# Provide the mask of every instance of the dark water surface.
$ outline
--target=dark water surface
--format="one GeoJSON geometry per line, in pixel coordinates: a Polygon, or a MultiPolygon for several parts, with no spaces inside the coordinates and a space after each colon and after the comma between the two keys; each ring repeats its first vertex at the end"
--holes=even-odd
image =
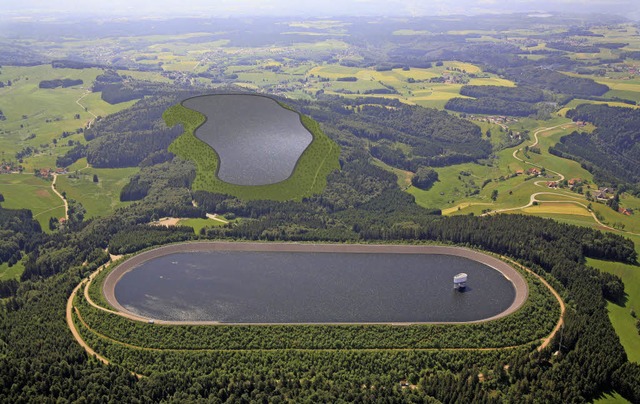
{"type": "Polygon", "coordinates": [[[310,132],[302,125],[298,114],[282,107],[274,100],[266,97],[251,95],[224,94],[195,97],[183,101],[184,106],[202,113],[207,117],[207,121],[195,131],[195,135],[208,144],[217,152],[220,160],[217,176],[220,180],[237,185],[260,185],[276,183],[287,179],[292,173],[298,160],[313,138],[310,132]]]}
{"type": "Polygon", "coordinates": [[[500,313],[508,308],[515,298],[515,287],[501,273],[481,263],[457,256],[430,254],[262,252],[212,251],[204,252],[174,253],[150,260],[124,275],[115,288],[115,295],[119,303],[133,313],[160,320],[190,320],[244,323],[249,322],[280,323],[355,322],[423,322],[444,321],[451,322],[480,320],[500,313]],[[469,276],[467,292],[461,293],[453,290],[453,275],[465,271],[469,276]]]}

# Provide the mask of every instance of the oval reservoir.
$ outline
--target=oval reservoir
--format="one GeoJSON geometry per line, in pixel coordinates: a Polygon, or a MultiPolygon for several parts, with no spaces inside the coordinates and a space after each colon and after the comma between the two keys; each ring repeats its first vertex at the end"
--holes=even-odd
{"type": "Polygon", "coordinates": [[[105,281],[105,296],[117,308],[141,318],[181,322],[185,321],[235,323],[405,323],[478,321],[498,316],[519,307],[526,298],[526,282],[515,270],[497,259],[469,250],[449,247],[407,246],[302,245],[247,243],[195,243],[170,246],[148,252],[122,264],[105,281]],[[469,276],[464,293],[454,289],[453,277],[463,271],[469,276]]]}

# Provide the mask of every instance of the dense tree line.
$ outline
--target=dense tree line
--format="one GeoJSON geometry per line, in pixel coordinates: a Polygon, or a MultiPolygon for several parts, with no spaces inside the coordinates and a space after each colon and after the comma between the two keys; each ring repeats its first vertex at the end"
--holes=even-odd
{"type": "Polygon", "coordinates": [[[438,179],[438,173],[433,169],[429,167],[420,167],[412,178],[411,181],[412,185],[418,188],[425,190],[429,189],[438,179]]]}
{"type": "MultiPolygon", "coordinates": [[[[52,68],[67,69],[79,69],[102,68],[106,68],[106,66],[102,64],[98,63],[86,62],[82,61],[65,59],[59,60],[53,60],[51,63],[52,68]]],[[[109,66],[109,68],[119,70],[127,70],[127,66],[109,66]]]]}
{"type": "Polygon", "coordinates": [[[106,86],[113,84],[122,83],[125,79],[114,70],[105,70],[102,74],[97,76],[92,86],[92,92],[98,92],[103,91],[106,86]]]}
{"type": "Polygon", "coordinates": [[[595,174],[599,182],[610,183],[627,183],[636,184],[640,183],[640,135],[637,130],[640,125],[640,112],[632,108],[611,107],[604,105],[595,105],[583,104],[568,112],[567,116],[572,119],[591,122],[597,127],[591,134],[575,132],[562,138],[550,151],[563,156],[569,156],[582,162],[584,166],[595,174]]]}
{"type": "Polygon", "coordinates": [[[476,99],[462,98],[453,98],[446,102],[445,108],[453,111],[470,113],[471,114],[492,114],[518,116],[527,116],[536,114],[540,108],[533,104],[544,100],[544,93],[538,88],[523,86],[514,87],[492,86],[473,86],[467,85],[460,88],[460,94],[475,98],[476,99]]]}
{"type": "Polygon", "coordinates": [[[91,142],[88,147],[86,152],[87,160],[92,166],[102,168],[111,168],[137,166],[150,155],[164,150],[183,132],[180,126],[169,129],[162,122],[158,121],[151,123],[149,130],[139,130],[132,132],[103,136],[91,142]]]}
{"type": "Polygon", "coordinates": [[[56,159],[56,167],[68,167],[74,163],[81,158],[86,157],[88,146],[85,144],[77,143],[72,149],[68,151],[63,155],[59,155],[56,159]]]}
{"type": "Polygon", "coordinates": [[[596,45],[581,45],[583,44],[575,45],[570,43],[558,41],[550,41],[546,43],[546,47],[565,51],[575,53],[600,53],[600,44],[596,45]]]}
{"type": "MultiPolygon", "coordinates": [[[[357,112],[342,111],[340,115],[321,113],[316,109],[308,111],[313,118],[324,124],[324,130],[331,134],[335,131],[347,132],[352,135],[372,142],[370,148],[373,155],[388,164],[411,171],[416,171],[419,166],[444,166],[486,158],[491,152],[491,144],[482,138],[480,128],[470,122],[454,117],[443,111],[405,105],[390,109],[379,106],[360,105],[357,112]],[[408,145],[411,151],[410,155],[389,145],[389,141],[408,145]]],[[[331,102],[322,104],[319,108],[331,109],[331,102]]]]}
{"type": "Polygon", "coordinates": [[[89,129],[84,132],[85,140],[90,142],[86,145],[77,145],[62,156],[57,159],[57,165],[63,167],[68,166],[82,157],[87,157],[87,161],[93,166],[103,168],[127,167],[140,165],[148,156],[165,152],[170,143],[182,133],[182,129],[179,125],[168,129],[161,117],[163,112],[170,106],[178,102],[178,98],[172,97],[158,97],[139,101],[134,106],[107,117],[98,121],[89,129]]]}
{"type": "Polygon", "coordinates": [[[613,378],[613,387],[631,402],[640,402],[640,365],[633,362],[627,362],[616,371],[613,378]]]}
{"type": "Polygon", "coordinates": [[[613,158],[610,152],[601,149],[596,141],[587,133],[583,133],[574,131],[570,134],[562,137],[560,141],[554,146],[549,149],[549,153],[565,158],[571,159],[580,163],[582,167],[594,174],[594,180],[600,184],[607,184],[615,186],[622,183],[638,182],[638,171],[636,162],[621,158],[613,158]]]}
{"type": "Polygon", "coordinates": [[[115,254],[125,254],[138,251],[153,246],[188,240],[194,238],[193,228],[184,226],[174,226],[170,227],[162,226],[150,226],[147,224],[140,224],[124,228],[113,236],[109,243],[109,251],[115,254]]]}
{"type": "Polygon", "coordinates": [[[0,382],[0,402],[44,402],[61,398],[72,401],[83,400],[98,402],[110,396],[115,400],[123,402],[135,402],[148,401],[135,378],[126,371],[117,367],[105,367],[88,358],[84,351],[71,336],[64,320],[64,307],[66,299],[74,286],[81,278],[79,268],[64,267],[64,274],[44,281],[32,282],[22,282],[17,296],[10,300],[6,312],[0,308],[0,382]]]}
{"type": "Polygon", "coordinates": [[[142,168],[140,172],[131,178],[128,184],[123,187],[120,194],[120,201],[130,201],[141,200],[149,194],[161,194],[167,190],[173,188],[186,188],[190,187],[196,175],[193,163],[179,159],[176,160],[142,168]]]}
{"type": "Polygon", "coordinates": [[[25,209],[17,210],[11,210],[0,208],[0,264],[7,262],[11,266],[18,262],[22,257],[24,252],[28,252],[32,250],[42,234],[41,228],[38,222],[33,219],[31,211],[25,209]]]}
{"type": "MultiPolygon", "coordinates": [[[[185,93],[184,89],[178,86],[171,84],[165,84],[159,85],[158,83],[134,80],[129,80],[125,82],[112,81],[107,83],[99,83],[98,86],[101,92],[101,99],[111,104],[116,104],[134,100],[141,99],[147,96],[159,96],[185,93]]],[[[187,97],[181,97],[182,99],[187,97]]]]}
{"type": "Polygon", "coordinates": [[[609,42],[605,43],[597,43],[597,46],[601,48],[612,49],[620,49],[625,47],[629,45],[629,43],[621,42],[609,42]]]}
{"type": "MultiPolygon", "coordinates": [[[[598,101],[607,102],[619,102],[631,105],[635,105],[638,103],[634,100],[617,97],[590,96],[584,95],[579,97],[581,99],[598,101]]],[[[565,105],[577,97],[573,96],[562,97],[559,101],[559,105],[565,105]]],[[[593,75],[593,72],[588,73],[593,75]]]]}
{"type": "Polygon", "coordinates": [[[528,103],[536,103],[544,100],[544,94],[542,90],[532,87],[520,86],[516,87],[494,86],[465,85],[460,88],[460,94],[465,96],[477,98],[484,98],[486,97],[497,98],[508,101],[516,101],[528,103]]]}
{"type": "Polygon", "coordinates": [[[505,100],[493,97],[484,97],[476,99],[472,99],[456,97],[447,101],[445,108],[449,110],[474,114],[493,114],[514,116],[518,116],[522,117],[532,115],[537,113],[537,108],[531,104],[525,102],[505,100]]]}
{"type": "Polygon", "coordinates": [[[640,51],[625,51],[627,52],[622,52],[620,56],[623,59],[629,59],[640,60],[640,51]]]}
{"type": "Polygon", "coordinates": [[[520,68],[516,69],[510,69],[506,71],[508,77],[522,86],[535,87],[543,90],[547,90],[563,94],[569,94],[579,96],[601,96],[610,89],[605,85],[600,84],[591,79],[576,77],[572,77],[553,70],[541,68],[520,68]]]}
{"type": "Polygon", "coordinates": [[[39,84],[39,88],[44,89],[53,89],[59,87],[65,88],[77,85],[83,85],[83,79],[55,79],[53,80],[42,80],[39,84]]]}
{"type": "Polygon", "coordinates": [[[19,286],[19,282],[17,280],[13,279],[9,279],[7,280],[0,280],[0,298],[5,298],[10,297],[15,295],[17,291],[19,286]]]}

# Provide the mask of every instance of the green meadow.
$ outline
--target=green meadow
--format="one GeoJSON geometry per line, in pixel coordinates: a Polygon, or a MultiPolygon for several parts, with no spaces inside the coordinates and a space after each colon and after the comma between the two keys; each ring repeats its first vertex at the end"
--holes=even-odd
{"type": "Polygon", "coordinates": [[[609,393],[605,394],[593,401],[594,404],[622,404],[631,403],[623,397],[618,393],[614,391],[614,392],[609,393]]]}
{"type": "Polygon", "coordinates": [[[9,174],[5,175],[0,175],[0,192],[4,197],[5,201],[1,203],[1,207],[9,209],[28,209],[32,211],[34,217],[40,224],[44,231],[48,231],[48,222],[50,217],[60,218],[64,217],[64,205],[62,201],[51,189],[51,182],[37,177],[31,174],[9,174]]]}
{"type": "MultiPolygon", "coordinates": [[[[14,159],[14,154],[27,146],[43,149],[40,145],[46,145],[44,154],[58,154],[57,145],[52,144],[55,138],[61,145],[69,140],[82,140],[82,134],[75,134],[76,130],[82,128],[95,117],[76,102],[85,95],[97,75],[102,71],[98,69],[53,69],[49,64],[31,67],[21,67],[3,66],[0,81],[12,80],[12,86],[0,88],[0,108],[8,119],[0,124],[0,148],[4,153],[2,158],[8,160],[14,159]],[[83,84],[67,88],[39,89],[40,80],[65,79],[83,79],[83,84]],[[74,134],[62,140],[62,132],[70,132],[74,134]],[[76,114],[80,115],[78,120],[76,114]]],[[[39,158],[28,159],[24,164],[28,169],[38,167],[39,158]]],[[[97,104],[94,100],[92,108],[97,104]]]]}
{"type": "Polygon", "coordinates": [[[131,177],[140,170],[136,167],[130,168],[119,168],[109,169],[87,168],[76,171],[72,171],[67,175],[58,175],[56,186],[59,192],[65,192],[68,199],[73,199],[81,203],[86,210],[86,218],[95,217],[110,214],[117,208],[126,204],[120,201],[120,191],[128,182],[131,177]],[[94,173],[98,178],[98,182],[93,182],[93,177],[94,173]]]}
{"type": "Polygon", "coordinates": [[[0,264],[0,281],[12,279],[18,279],[24,271],[24,266],[22,261],[20,261],[14,265],[10,267],[7,262],[0,264]]]}
{"type": "MultiPolygon", "coordinates": [[[[631,311],[635,311],[637,317],[640,317],[640,266],[592,259],[588,259],[587,264],[607,272],[620,276],[624,282],[627,299],[624,304],[620,304],[609,302],[607,306],[610,318],[617,332],[630,360],[636,362],[640,363],[640,335],[636,326],[637,318],[632,317],[631,311]]],[[[640,237],[636,236],[632,238],[636,245],[636,250],[640,250],[640,237]]]]}
{"type": "Polygon", "coordinates": [[[187,219],[183,219],[178,222],[178,225],[192,227],[194,230],[195,234],[199,234],[203,228],[218,227],[226,225],[223,222],[216,220],[208,218],[191,218],[187,219]]]}

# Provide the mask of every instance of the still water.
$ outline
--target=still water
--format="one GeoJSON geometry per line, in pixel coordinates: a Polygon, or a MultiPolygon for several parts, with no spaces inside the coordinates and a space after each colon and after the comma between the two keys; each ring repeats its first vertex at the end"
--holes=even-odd
{"type": "Polygon", "coordinates": [[[484,319],[505,311],[515,299],[514,285],[497,271],[478,262],[457,256],[430,254],[269,252],[237,251],[175,253],[152,259],[125,274],[115,287],[115,297],[122,306],[134,313],[159,320],[215,321],[238,323],[400,322],[458,322],[484,319]],[[465,271],[469,276],[467,291],[461,293],[453,290],[453,275],[465,271]]]}
{"type": "Polygon", "coordinates": [[[298,114],[282,107],[271,98],[252,95],[224,94],[195,97],[183,101],[184,106],[202,113],[207,117],[207,121],[195,131],[195,135],[214,149],[219,157],[218,178],[223,181],[239,185],[262,185],[276,183],[287,179],[292,173],[298,160],[313,138],[310,132],[302,125],[298,114]]]}

